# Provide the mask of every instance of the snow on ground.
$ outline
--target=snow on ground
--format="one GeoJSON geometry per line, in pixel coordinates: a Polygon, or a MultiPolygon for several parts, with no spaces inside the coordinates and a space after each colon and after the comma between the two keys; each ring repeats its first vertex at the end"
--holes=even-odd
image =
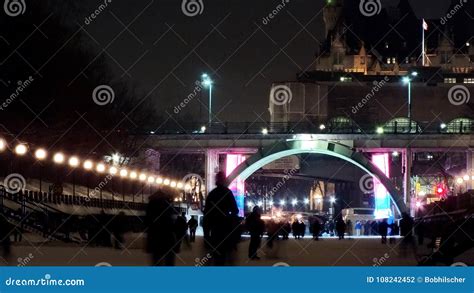
{"type": "MultiPolygon", "coordinates": [[[[340,240],[333,238],[324,238],[318,242],[308,238],[297,240],[293,239],[276,241],[275,249],[268,249],[263,241],[260,251],[261,260],[255,261],[248,260],[247,254],[249,239],[244,237],[238,248],[233,265],[246,266],[270,266],[280,263],[279,265],[302,266],[360,266],[417,265],[413,257],[403,258],[399,255],[399,249],[398,244],[381,244],[380,239],[372,238],[361,238],[340,240]]],[[[134,234],[126,236],[126,249],[120,250],[111,248],[95,247],[54,242],[32,242],[25,240],[17,245],[13,244],[13,255],[10,259],[9,265],[23,264],[27,258],[27,265],[88,266],[94,266],[101,263],[109,264],[113,266],[140,266],[149,265],[149,257],[143,250],[144,238],[140,235],[134,234]]],[[[196,242],[188,246],[183,242],[182,251],[176,259],[176,266],[200,266],[207,253],[204,249],[202,237],[197,237],[196,242]]]]}

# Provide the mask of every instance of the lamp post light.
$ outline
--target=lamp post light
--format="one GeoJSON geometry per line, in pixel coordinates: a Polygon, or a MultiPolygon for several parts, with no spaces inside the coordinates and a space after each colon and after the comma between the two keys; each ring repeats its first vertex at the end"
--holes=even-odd
{"type": "MultiPolygon", "coordinates": [[[[408,89],[408,119],[409,123],[408,127],[409,133],[411,133],[411,129],[412,113],[412,105],[411,88],[412,78],[411,80],[410,76],[406,76],[402,78],[402,82],[407,85],[408,89]]],[[[418,75],[418,73],[416,72],[412,72],[411,75],[413,77],[417,77],[418,75]]]]}
{"type": "Polygon", "coordinates": [[[212,90],[213,82],[211,78],[210,78],[208,74],[204,74],[200,77],[202,78],[201,82],[204,87],[209,88],[209,98],[208,117],[208,125],[209,129],[211,128],[212,118],[212,90]]]}
{"type": "Polygon", "coordinates": [[[46,150],[42,149],[37,149],[35,152],[35,156],[39,163],[40,164],[39,169],[39,192],[42,193],[42,185],[43,167],[43,162],[46,158],[47,157],[47,153],[46,150]]]}
{"type": "Polygon", "coordinates": [[[283,211],[285,206],[286,205],[286,201],[284,200],[280,200],[280,206],[283,211]]]}

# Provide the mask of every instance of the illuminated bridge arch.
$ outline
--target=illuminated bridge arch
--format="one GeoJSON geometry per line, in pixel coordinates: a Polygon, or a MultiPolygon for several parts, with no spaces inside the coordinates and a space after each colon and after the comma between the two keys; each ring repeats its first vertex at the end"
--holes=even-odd
{"type": "Polygon", "coordinates": [[[338,143],[308,138],[309,139],[296,139],[278,142],[271,146],[261,149],[238,166],[227,178],[228,185],[237,178],[245,180],[259,169],[265,165],[283,157],[306,153],[322,154],[342,159],[349,162],[378,179],[387,190],[399,214],[408,211],[403,199],[401,195],[392,183],[390,179],[369,160],[361,153],[356,152],[344,145],[338,143]]]}

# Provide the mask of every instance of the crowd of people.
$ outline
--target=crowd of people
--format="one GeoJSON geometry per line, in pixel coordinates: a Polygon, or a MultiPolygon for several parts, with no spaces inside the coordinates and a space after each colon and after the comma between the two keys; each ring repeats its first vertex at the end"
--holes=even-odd
{"type": "MultiPolygon", "coordinates": [[[[216,177],[216,187],[208,194],[204,209],[202,222],[204,246],[207,251],[202,255],[212,255],[212,265],[228,265],[233,263],[232,256],[244,230],[248,231],[250,238],[247,257],[251,260],[259,260],[263,236],[268,235],[265,244],[270,250],[275,248],[275,241],[289,239],[290,235],[297,239],[303,239],[307,230],[317,242],[323,234],[338,237],[341,241],[348,235],[380,236],[382,244],[386,244],[388,237],[390,242],[396,241],[394,236],[401,235],[400,248],[403,254],[408,254],[410,250],[416,250],[416,244],[422,245],[424,240],[424,222],[415,223],[409,215],[403,214],[399,223],[387,219],[362,221],[345,221],[340,215],[334,219],[327,220],[322,217],[311,217],[306,221],[300,216],[296,216],[292,220],[272,218],[264,221],[259,207],[255,206],[250,214],[245,219],[239,218],[239,211],[233,193],[226,185],[226,176],[222,173],[218,173],[216,177]],[[418,239],[415,243],[415,234],[418,239]]],[[[199,225],[198,220],[193,216],[187,221],[186,213],[178,210],[173,203],[177,195],[175,189],[163,187],[150,197],[146,210],[144,229],[146,233],[146,250],[151,256],[151,265],[174,265],[177,254],[181,253],[182,245],[190,246],[196,240],[196,231],[199,225]]],[[[122,250],[125,246],[124,234],[131,230],[126,215],[122,212],[110,219],[110,215],[102,214],[98,215],[95,220],[105,225],[87,225],[89,230],[82,231],[83,237],[89,240],[88,245],[110,246],[122,250]]],[[[7,258],[10,253],[10,235],[1,235],[3,256],[7,258]]],[[[5,219],[0,225],[0,231],[14,230],[5,219]]],[[[83,221],[92,220],[85,217],[83,221]]]]}

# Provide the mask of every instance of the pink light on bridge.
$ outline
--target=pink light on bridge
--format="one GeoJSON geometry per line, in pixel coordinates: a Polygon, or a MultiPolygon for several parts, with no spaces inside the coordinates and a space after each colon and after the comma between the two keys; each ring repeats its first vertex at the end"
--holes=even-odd
{"type": "MultiPolygon", "coordinates": [[[[239,216],[244,217],[244,202],[245,188],[245,184],[244,180],[243,180],[238,177],[229,185],[229,189],[231,189],[235,197],[239,211],[239,216]]],[[[239,165],[246,160],[245,156],[241,154],[226,154],[226,176],[228,177],[232,172],[239,165]]]]}
{"type": "MultiPolygon", "coordinates": [[[[390,197],[388,192],[384,185],[375,177],[373,177],[374,186],[375,206],[375,219],[389,218],[391,215],[390,201],[390,197]]],[[[383,154],[376,154],[372,155],[372,163],[376,166],[389,178],[389,156],[388,152],[383,154]]]]}

